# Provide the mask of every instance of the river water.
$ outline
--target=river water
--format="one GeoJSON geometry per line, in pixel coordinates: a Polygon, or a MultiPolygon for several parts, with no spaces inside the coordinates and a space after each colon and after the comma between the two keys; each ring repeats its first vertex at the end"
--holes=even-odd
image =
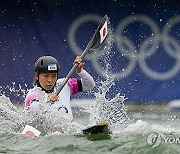
{"type": "MultiPolygon", "coordinates": [[[[61,133],[57,132],[36,138],[32,138],[24,136],[19,133],[7,132],[0,132],[0,153],[24,154],[33,153],[79,153],[111,153],[134,154],[132,153],[141,154],[149,154],[156,153],[158,154],[163,153],[165,154],[174,153],[178,154],[180,151],[180,133],[179,129],[180,123],[180,119],[179,121],[180,114],[167,111],[149,111],[145,112],[137,111],[129,111],[127,113],[132,122],[124,127],[119,127],[114,130],[108,139],[102,139],[102,137],[97,138],[97,140],[94,140],[85,136],[78,136],[77,134],[69,133],[71,134],[61,133]]],[[[87,123],[87,116],[77,115],[76,118],[83,123],[87,123]]],[[[1,128],[6,126],[2,125],[1,124],[1,128]]]]}
{"type": "Polygon", "coordinates": [[[155,153],[159,154],[180,153],[180,113],[171,111],[165,107],[160,110],[153,109],[145,110],[141,109],[127,110],[125,97],[118,94],[113,99],[108,99],[104,96],[107,91],[113,84],[112,80],[108,79],[100,86],[101,91],[96,93],[96,99],[90,100],[76,100],[72,101],[74,117],[73,125],[69,125],[66,121],[57,118],[53,112],[55,120],[51,121],[50,125],[55,125],[56,126],[54,131],[43,134],[39,137],[35,137],[33,138],[22,135],[21,132],[26,124],[31,124],[42,132],[44,125],[42,122],[45,118],[43,113],[41,112],[37,115],[29,115],[24,111],[22,107],[18,108],[14,106],[8,98],[4,96],[0,96],[0,146],[0,153],[25,154],[47,153],[51,154],[62,153],[78,153],[76,154],[85,153],[108,153],[134,154],[132,153],[141,154],[148,154],[155,153]],[[108,121],[110,124],[110,128],[112,133],[108,136],[83,136],[81,130],[100,121],[108,121]]]}

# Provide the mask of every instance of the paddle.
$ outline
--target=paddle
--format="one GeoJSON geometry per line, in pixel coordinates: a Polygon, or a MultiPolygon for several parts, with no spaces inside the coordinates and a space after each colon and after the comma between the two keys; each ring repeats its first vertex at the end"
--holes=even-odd
{"type": "MultiPolygon", "coordinates": [[[[81,59],[83,59],[89,51],[93,50],[94,49],[99,48],[104,41],[108,33],[108,18],[106,14],[100,23],[93,36],[86,47],[82,54],[80,55],[81,59]]],[[[59,94],[65,85],[68,81],[70,77],[71,77],[73,73],[76,69],[78,65],[78,63],[76,63],[71,69],[64,80],[58,88],[56,92],[57,96],[59,94]]]]}

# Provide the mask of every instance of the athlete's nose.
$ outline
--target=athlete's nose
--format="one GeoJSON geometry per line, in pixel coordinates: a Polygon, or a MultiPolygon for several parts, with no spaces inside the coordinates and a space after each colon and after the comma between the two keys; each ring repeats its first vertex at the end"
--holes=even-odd
{"type": "Polygon", "coordinates": [[[52,82],[52,77],[48,77],[48,82],[52,83],[50,82],[52,82]]]}

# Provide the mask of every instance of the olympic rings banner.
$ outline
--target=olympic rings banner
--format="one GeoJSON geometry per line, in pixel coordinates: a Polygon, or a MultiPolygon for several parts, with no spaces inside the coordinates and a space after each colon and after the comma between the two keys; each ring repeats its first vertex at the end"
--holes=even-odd
{"type": "MultiPolygon", "coordinates": [[[[109,74],[115,78],[115,85],[110,89],[109,97],[112,97],[119,92],[126,96],[129,102],[136,103],[166,103],[175,99],[180,99],[180,16],[180,12],[178,4],[178,0],[172,2],[168,0],[163,2],[157,1],[135,1],[131,0],[121,1],[109,0],[105,1],[99,0],[100,1],[91,0],[87,2],[82,0],[72,1],[65,1],[61,0],[40,2],[38,1],[26,1],[15,0],[11,1],[1,1],[0,7],[1,11],[0,22],[0,47],[1,53],[0,92],[7,95],[11,98],[17,100],[22,100],[21,95],[16,93],[20,89],[28,89],[32,87],[33,79],[33,66],[35,61],[42,55],[51,55],[59,60],[61,67],[59,77],[65,77],[72,66],[73,59],[82,53],[102,18],[106,13],[110,19],[111,29],[111,35],[112,39],[106,41],[103,47],[111,43],[111,49],[107,55],[106,51],[102,48],[88,54],[85,58],[85,68],[94,78],[96,82],[105,80],[104,75],[107,68],[107,62],[109,74]]],[[[94,97],[91,95],[81,95],[81,97],[94,97]]]]}

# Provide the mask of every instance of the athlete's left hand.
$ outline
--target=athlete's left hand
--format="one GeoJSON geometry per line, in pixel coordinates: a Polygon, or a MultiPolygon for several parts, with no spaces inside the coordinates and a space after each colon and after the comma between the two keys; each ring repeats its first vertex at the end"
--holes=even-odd
{"type": "Polygon", "coordinates": [[[77,63],[78,63],[78,67],[76,68],[76,72],[79,73],[83,70],[84,63],[83,65],[82,60],[80,56],[77,56],[73,63],[73,65],[77,63]]]}

